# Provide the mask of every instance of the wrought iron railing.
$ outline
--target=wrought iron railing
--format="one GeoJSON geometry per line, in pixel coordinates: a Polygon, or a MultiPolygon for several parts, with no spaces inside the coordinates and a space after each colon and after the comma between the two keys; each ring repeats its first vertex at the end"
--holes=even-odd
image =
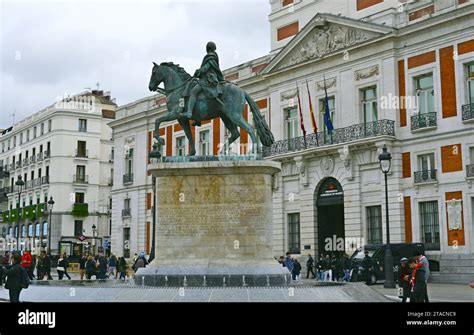
{"type": "Polygon", "coordinates": [[[76,183],[83,184],[87,184],[88,182],[88,175],[74,175],[73,178],[73,182],[76,183]]]}
{"type": "Polygon", "coordinates": [[[41,184],[49,184],[49,177],[48,175],[46,176],[41,177],[41,184]]]}
{"type": "Polygon", "coordinates": [[[128,184],[133,183],[133,177],[134,177],[133,173],[129,173],[131,174],[124,174],[123,177],[123,184],[128,184]]]}
{"type": "Polygon", "coordinates": [[[467,165],[466,168],[466,177],[474,177],[474,164],[470,164],[472,165],[467,165]]]}
{"type": "Polygon", "coordinates": [[[330,135],[326,132],[320,132],[306,135],[306,137],[302,136],[287,140],[276,141],[271,147],[263,147],[263,157],[268,157],[277,155],[306,149],[326,146],[334,144],[338,144],[345,143],[367,138],[385,135],[388,136],[395,136],[395,124],[393,120],[382,120],[366,123],[352,125],[344,128],[334,129],[330,135]]]}
{"type": "Polygon", "coordinates": [[[129,217],[131,216],[131,212],[130,208],[126,209],[122,209],[122,217],[129,217]]]}
{"type": "Polygon", "coordinates": [[[432,182],[437,180],[437,176],[436,174],[437,170],[435,169],[431,170],[426,170],[418,171],[414,172],[414,183],[416,184],[421,183],[432,182]]]}
{"type": "Polygon", "coordinates": [[[473,120],[474,120],[474,103],[470,103],[472,104],[467,104],[462,106],[462,121],[473,120]]]}
{"type": "Polygon", "coordinates": [[[432,112],[428,113],[422,113],[411,116],[411,130],[417,130],[425,128],[434,127],[438,126],[437,125],[437,113],[435,112],[432,112]]]}
{"type": "Polygon", "coordinates": [[[88,150],[84,149],[76,149],[75,157],[78,158],[88,158],[88,154],[89,154],[88,150]]]}

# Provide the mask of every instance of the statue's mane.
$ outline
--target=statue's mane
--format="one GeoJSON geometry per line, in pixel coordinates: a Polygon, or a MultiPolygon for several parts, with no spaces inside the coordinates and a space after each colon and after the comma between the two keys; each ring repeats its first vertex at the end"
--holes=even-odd
{"type": "Polygon", "coordinates": [[[183,80],[187,80],[192,77],[187,73],[183,68],[178,65],[180,64],[175,64],[172,62],[164,62],[159,65],[161,66],[166,66],[171,68],[175,70],[180,76],[183,80]]]}

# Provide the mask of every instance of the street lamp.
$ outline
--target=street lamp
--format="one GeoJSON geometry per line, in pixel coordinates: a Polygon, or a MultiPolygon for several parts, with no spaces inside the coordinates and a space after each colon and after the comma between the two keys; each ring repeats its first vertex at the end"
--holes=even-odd
{"type": "MultiPolygon", "coordinates": [[[[152,216],[153,220],[152,221],[152,238],[151,249],[149,259],[148,261],[151,262],[155,257],[156,234],[156,177],[152,175],[152,187],[153,195],[152,216]]],[[[154,161],[159,159],[158,150],[158,144],[156,143],[154,144],[153,145],[153,149],[151,153],[150,154],[150,158],[154,160],[154,161]]]]}
{"type": "Polygon", "coordinates": [[[55,202],[51,196],[49,200],[48,202],[47,200],[47,207],[49,211],[48,234],[48,252],[51,256],[51,239],[52,221],[52,213],[55,202]]]}
{"type": "MultiPolygon", "coordinates": [[[[18,190],[18,200],[17,211],[18,209],[17,218],[17,235],[15,236],[16,240],[16,248],[18,248],[18,240],[20,233],[20,216],[21,196],[22,188],[25,184],[25,183],[22,179],[21,175],[19,175],[15,184],[17,186],[18,190]]],[[[15,233],[15,229],[14,227],[14,231],[15,233]]]]}
{"type": "Polygon", "coordinates": [[[97,228],[95,224],[92,225],[93,239],[93,256],[95,256],[95,250],[96,240],[96,236],[97,228]]]}
{"type": "Polygon", "coordinates": [[[385,200],[386,204],[385,208],[386,214],[386,237],[385,262],[385,277],[384,288],[395,288],[395,285],[393,273],[393,258],[391,249],[389,224],[388,191],[387,176],[390,170],[391,166],[391,162],[392,156],[387,150],[386,144],[384,145],[382,151],[382,152],[379,156],[380,168],[384,175],[385,183],[385,200]]]}

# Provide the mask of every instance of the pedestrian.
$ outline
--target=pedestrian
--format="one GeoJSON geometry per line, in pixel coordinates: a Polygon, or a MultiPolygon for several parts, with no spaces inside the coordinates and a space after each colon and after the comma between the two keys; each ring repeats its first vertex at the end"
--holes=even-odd
{"type": "Polygon", "coordinates": [[[62,253],[64,254],[60,255],[58,260],[57,267],[58,276],[59,280],[62,280],[64,275],[70,280],[71,280],[71,278],[68,273],[67,270],[69,264],[68,262],[67,255],[66,253],[62,253]]]}
{"type": "Polygon", "coordinates": [[[362,261],[362,265],[363,269],[364,277],[367,285],[371,285],[371,278],[372,270],[373,266],[372,259],[369,254],[368,250],[365,250],[364,255],[365,253],[365,256],[362,261]]]}
{"type": "Polygon", "coordinates": [[[411,271],[409,266],[408,265],[408,259],[403,257],[400,261],[400,266],[398,272],[398,282],[399,286],[402,290],[402,303],[406,303],[408,296],[409,298],[410,290],[410,282],[411,271]]]}
{"type": "Polygon", "coordinates": [[[6,251],[1,264],[0,265],[0,286],[3,285],[4,279],[5,278],[7,269],[10,267],[10,252],[8,251],[6,251]]]}
{"type": "Polygon", "coordinates": [[[119,274],[119,279],[127,280],[126,279],[126,273],[127,267],[126,262],[124,257],[120,257],[118,260],[117,267],[117,271],[119,274]]]}
{"type": "Polygon", "coordinates": [[[15,303],[19,303],[20,293],[23,288],[28,288],[29,283],[28,276],[25,269],[21,265],[21,256],[16,253],[11,256],[12,266],[6,271],[7,279],[5,285],[5,289],[9,289],[9,294],[10,302],[15,303]]]}
{"type": "Polygon", "coordinates": [[[327,254],[325,259],[324,260],[324,273],[323,278],[324,276],[324,281],[332,281],[332,275],[331,262],[331,258],[329,254],[327,254]]]}
{"type": "Polygon", "coordinates": [[[42,252],[44,256],[43,259],[43,270],[44,272],[47,276],[47,280],[51,280],[53,279],[51,275],[51,256],[49,252],[47,253],[44,251],[42,252]]]}
{"type": "Polygon", "coordinates": [[[21,265],[23,269],[25,269],[28,275],[30,280],[32,280],[33,279],[30,273],[30,269],[32,261],[32,257],[31,254],[28,250],[24,250],[22,255],[21,258],[21,265]]]}
{"type": "Polygon", "coordinates": [[[36,276],[34,275],[34,271],[36,267],[37,263],[37,257],[38,256],[34,255],[32,257],[31,267],[30,265],[30,271],[29,275],[30,279],[36,279],[36,276]]]}
{"type": "Polygon", "coordinates": [[[97,278],[105,280],[106,279],[107,269],[107,261],[103,254],[100,254],[98,260],[97,264],[98,268],[98,273],[97,278]]]}
{"type": "Polygon", "coordinates": [[[295,257],[293,260],[293,265],[292,275],[292,279],[298,282],[300,282],[300,273],[302,268],[300,263],[299,262],[295,257]]]}
{"type": "Polygon", "coordinates": [[[284,256],[279,256],[278,262],[282,265],[283,268],[284,266],[284,256]]]}
{"type": "Polygon", "coordinates": [[[291,258],[291,253],[289,252],[287,252],[284,261],[284,267],[286,267],[289,271],[291,275],[294,266],[293,262],[291,258]]]}
{"type": "Polygon", "coordinates": [[[316,276],[313,270],[314,262],[313,258],[312,258],[311,254],[308,254],[308,258],[306,262],[307,272],[307,278],[309,278],[309,277],[310,272],[313,276],[313,280],[316,276]]]}
{"type": "Polygon", "coordinates": [[[344,253],[342,261],[343,276],[342,281],[347,282],[349,282],[351,277],[351,275],[352,263],[349,257],[346,253],[344,253]]]}
{"type": "Polygon", "coordinates": [[[333,258],[334,268],[334,272],[333,281],[334,281],[338,282],[343,272],[343,261],[339,255],[334,255],[333,258]]]}
{"type": "Polygon", "coordinates": [[[429,262],[426,256],[424,256],[422,251],[421,249],[417,249],[415,253],[417,263],[421,263],[423,267],[423,269],[425,273],[425,283],[426,285],[424,287],[425,291],[423,297],[423,302],[429,303],[428,293],[427,289],[427,285],[428,279],[430,275],[429,262]]]}
{"type": "Polygon", "coordinates": [[[317,274],[318,275],[317,278],[320,282],[321,281],[323,280],[323,272],[324,256],[325,255],[321,254],[316,264],[317,274]]]}
{"type": "Polygon", "coordinates": [[[36,274],[37,280],[43,280],[45,274],[44,269],[44,256],[42,252],[37,259],[37,263],[36,268],[37,272],[36,274]]]}
{"type": "Polygon", "coordinates": [[[87,255],[84,254],[79,261],[80,276],[80,280],[83,280],[84,278],[85,272],[86,274],[86,269],[87,255]]]}
{"type": "Polygon", "coordinates": [[[115,255],[113,254],[111,254],[111,255],[108,262],[108,273],[107,277],[109,278],[111,274],[115,279],[117,279],[118,273],[116,269],[117,265],[117,259],[115,255]]]}
{"type": "Polygon", "coordinates": [[[145,268],[148,263],[147,262],[145,258],[145,256],[144,252],[140,252],[140,254],[138,258],[134,264],[133,268],[134,272],[137,272],[139,268],[145,268]]]}
{"type": "Polygon", "coordinates": [[[410,268],[412,269],[412,273],[410,282],[411,290],[410,302],[414,302],[419,303],[426,302],[425,294],[426,290],[426,273],[422,263],[417,261],[417,257],[410,260],[410,268]]]}
{"type": "Polygon", "coordinates": [[[92,277],[92,276],[96,276],[97,279],[96,272],[96,263],[93,257],[92,256],[88,256],[86,263],[85,262],[86,277],[89,281],[92,277]]]}

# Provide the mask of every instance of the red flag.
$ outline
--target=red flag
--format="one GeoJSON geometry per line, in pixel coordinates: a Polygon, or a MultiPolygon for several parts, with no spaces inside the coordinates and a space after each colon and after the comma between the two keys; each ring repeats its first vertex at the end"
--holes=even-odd
{"type": "Polygon", "coordinates": [[[310,115],[313,128],[314,133],[317,134],[318,128],[317,129],[317,124],[315,118],[312,103],[311,96],[308,84],[308,83],[306,80],[307,92],[308,92],[309,104],[310,115]]]}
{"type": "Polygon", "coordinates": [[[306,148],[306,131],[304,126],[304,122],[302,113],[301,102],[298,85],[297,84],[297,88],[298,106],[300,118],[300,126],[303,133],[303,135],[305,146],[306,148]]]}

